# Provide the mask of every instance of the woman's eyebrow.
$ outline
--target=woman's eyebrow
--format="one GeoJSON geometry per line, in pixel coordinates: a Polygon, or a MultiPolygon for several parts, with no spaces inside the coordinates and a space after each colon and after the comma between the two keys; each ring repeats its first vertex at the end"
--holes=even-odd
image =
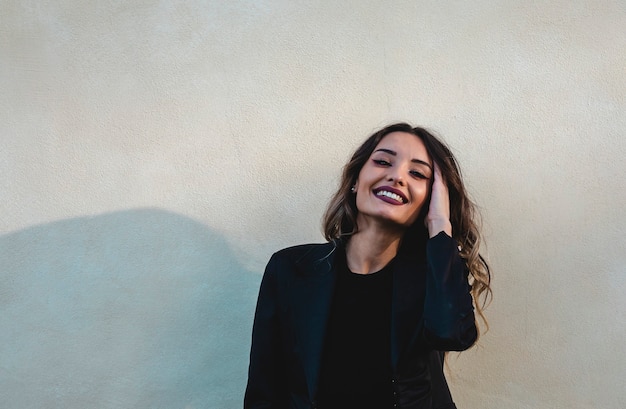
{"type": "MultiPolygon", "coordinates": [[[[389,149],[384,148],[380,148],[375,151],[375,152],[379,152],[379,151],[387,153],[393,156],[397,156],[397,152],[394,151],[389,149]]],[[[422,160],[418,159],[412,159],[411,162],[424,165],[427,166],[432,172],[432,166],[428,163],[422,160]]]]}
{"type": "Polygon", "coordinates": [[[412,159],[411,162],[424,165],[427,166],[432,172],[432,166],[428,163],[422,160],[418,159],[412,159]]]}
{"type": "Polygon", "coordinates": [[[397,152],[394,151],[389,149],[383,148],[379,148],[381,149],[377,149],[375,152],[381,151],[389,154],[395,156],[397,156],[397,152]]]}

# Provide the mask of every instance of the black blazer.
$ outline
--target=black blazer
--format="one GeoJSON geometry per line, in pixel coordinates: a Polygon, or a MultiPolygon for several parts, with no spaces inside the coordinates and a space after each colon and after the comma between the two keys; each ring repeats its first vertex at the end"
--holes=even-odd
{"type": "MultiPolygon", "coordinates": [[[[335,284],[335,255],[345,250],[342,243],[332,243],[303,245],[285,249],[273,254],[267,266],[262,281],[254,320],[248,382],[244,400],[244,409],[295,409],[314,408],[326,328],[335,284]]],[[[438,351],[465,350],[475,342],[477,335],[466,265],[460,257],[456,241],[442,232],[427,241],[421,250],[399,251],[393,269],[392,319],[391,328],[393,386],[397,407],[408,409],[455,409],[443,373],[443,354],[438,351]]]]}

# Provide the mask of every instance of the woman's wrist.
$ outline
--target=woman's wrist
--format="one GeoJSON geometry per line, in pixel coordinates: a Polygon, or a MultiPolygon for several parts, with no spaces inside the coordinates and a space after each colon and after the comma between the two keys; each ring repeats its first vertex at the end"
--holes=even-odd
{"type": "Polygon", "coordinates": [[[452,228],[450,220],[443,218],[439,219],[431,219],[427,221],[427,226],[429,233],[429,237],[431,238],[443,231],[449,236],[452,237],[452,228]]]}

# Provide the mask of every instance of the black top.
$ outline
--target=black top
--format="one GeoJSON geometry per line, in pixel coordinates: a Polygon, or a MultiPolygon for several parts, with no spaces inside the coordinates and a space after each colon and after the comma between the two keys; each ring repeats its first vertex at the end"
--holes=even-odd
{"type": "Polygon", "coordinates": [[[343,256],[337,272],[337,280],[331,308],[321,365],[320,381],[317,400],[319,409],[357,408],[364,409],[384,409],[393,407],[393,397],[391,359],[391,326],[392,262],[378,272],[364,275],[350,272],[343,256]]]}

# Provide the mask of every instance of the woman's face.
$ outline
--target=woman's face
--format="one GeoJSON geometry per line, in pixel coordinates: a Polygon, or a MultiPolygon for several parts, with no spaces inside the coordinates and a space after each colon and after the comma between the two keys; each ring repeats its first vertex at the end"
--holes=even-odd
{"type": "Polygon", "coordinates": [[[432,162],[421,139],[415,135],[403,132],[393,132],[383,137],[361,170],[355,185],[357,216],[357,222],[359,229],[363,229],[371,222],[379,222],[388,223],[406,228],[414,223],[430,192],[430,181],[433,175],[432,162]]]}

